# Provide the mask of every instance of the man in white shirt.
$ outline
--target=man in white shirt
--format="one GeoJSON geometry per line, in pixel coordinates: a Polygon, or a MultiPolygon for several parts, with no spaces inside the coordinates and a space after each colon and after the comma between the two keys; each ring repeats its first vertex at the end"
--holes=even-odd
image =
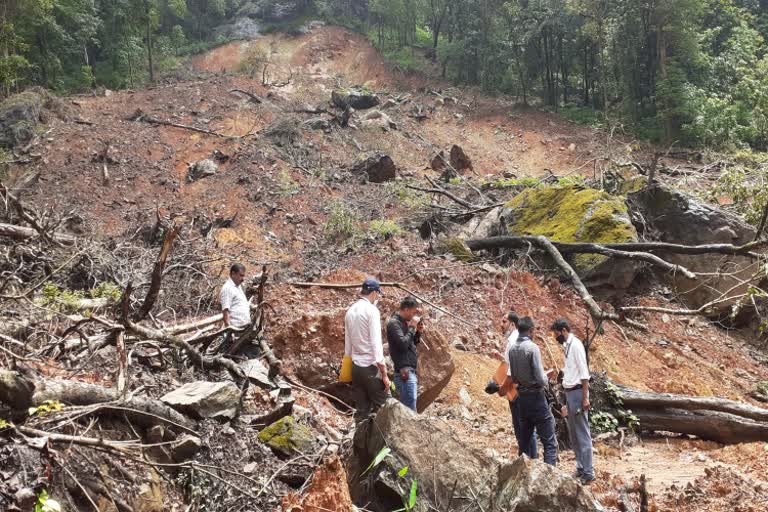
{"type": "MultiPolygon", "coordinates": [[[[250,306],[243,289],[242,284],[244,282],[246,269],[241,263],[234,263],[230,269],[230,277],[223,286],[220,292],[220,301],[223,314],[223,323],[225,327],[242,328],[251,323],[250,312],[250,306]]],[[[231,343],[233,336],[229,332],[219,350],[226,351],[231,343]]]]}
{"type": "Polygon", "coordinates": [[[363,282],[359,300],[349,308],[345,316],[345,354],[352,357],[352,385],[355,393],[356,421],[364,420],[371,414],[376,412],[386,401],[389,391],[390,383],[387,374],[383,350],[380,313],[376,305],[378,299],[382,294],[380,284],[377,280],[370,278],[363,282]]]}
{"type": "MultiPolygon", "coordinates": [[[[537,441],[535,429],[530,439],[524,441],[520,439],[520,434],[522,430],[520,419],[521,416],[517,399],[517,394],[516,389],[513,393],[514,399],[510,400],[509,404],[513,425],[513,429],[518,445],[518,455],[525,453],[533,453],[532,458],[537,458],[537,441]]],[[[518,328],[519,317],[515,312],[511,311],[502,317],[502,328],[506,337],[507,342],[503,352],[504,360],[507,366],[507,375],[510,375],[510,365],[509,354],[511,349],[517,340],[519,335],[518,328]]]]}
{"type": "Polygon", "coordinates": [[[558,319],[553,323],[551,330],[555,338],[563,347],[565,354],[565,366],[563,370],[563,386],[565,391],[566,403],[561,413],[566,417],[569,436],[576,458],[577,470],[575,476],[581,480],[582,484],[587,484],[595,480],[593,461],[593,452],[592,441],[588,417],[588,411],[590,407],[589,396],[589,386],[590,374],[587,362],[585,349],[582,341],[572,334],[568,322],[563,319],[558,319]]]}

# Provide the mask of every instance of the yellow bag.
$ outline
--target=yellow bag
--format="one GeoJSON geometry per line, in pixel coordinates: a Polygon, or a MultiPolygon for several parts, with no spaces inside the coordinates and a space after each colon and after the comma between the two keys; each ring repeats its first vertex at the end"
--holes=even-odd
{"type": "Polygon", "coordinates": [[[343,357],[340,374],[339,375],[339,382],[348,383],[352,381],[352,360],[350,355],[344,355],[343,357]]]}

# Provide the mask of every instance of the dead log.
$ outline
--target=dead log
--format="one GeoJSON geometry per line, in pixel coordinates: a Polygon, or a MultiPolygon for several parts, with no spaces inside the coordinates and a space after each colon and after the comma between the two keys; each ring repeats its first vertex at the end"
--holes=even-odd
{"type": "Polygon", "coordinates": [[[159,295],[162,282],[163,271],[169,254],[175,239],[178,235],[180,231],[180,226],[175,225],[166,232],[160,252],[154,266],[151,277],[151,284],[141,308],[136,318],[137,321],[145,318],[152,309],[159,295]]]}
{"type": "MultiPolygon", "coordinates": [[[[763,409],[747,404],[717,397],[697,397],[641,391],[618,385],[621,410],[630,411],[639,421],[639,429],[646,431],[664,431],[697,436],[703,439],[728,444],[759,441],[768,441],[768,409],[763,409]]],[[[616,398],[604,390],[598,379],[593,383],[594,403],[616,404],[616,398]]]]}
{"type": "MultiPolygon", "coordinates": [[[[36,230],[32,228],[3,223],[0,223],[0,236],[5,236],[17,240],[25,240],[39,236],[39,234],[36,230]]],[[[55,233],[50,235],[53,240],[64,245],[71,245],[75,243],[75,237],[65,234],[55,233]]]]}
{"type": "Polygon", "coordinates": [[[116,389],[111,389],[96,385],[76,381],[52,379],[40,379],[23,376],[18,372],[7,370],[0,370],[0,400],[15,409],[24,409],[42,404],[47,400],[54,400],[70,405],[80,406],[102,404],[99,410],[111,410],[120,414],[124,414],[139,424],[147,425],[162,422],[179,425],[189,429],[193,424],[188,418],[160,401],[145,397],[134,397],[122,400],[116,389]]]}
{"type": "MultiPolygon", "coordinates": [[[[712,254],[739,255],[759,258],[760,254],[753,252],[768,246],[768,240],[759,240],[739,246],[728,244],[709,244],[693,246],[658,242],[638,242],[597,244],[587,243],[573,243],[551,242],[561,254],[580,253],[590,253],[597,250],[608,249],[629,252],[657,252],[692,255],[712,254]]],[[[464,241],[472,251],[505,248],[526,248],[535,237],[529,236],[498,236],[481,239],[464,241]]]]}

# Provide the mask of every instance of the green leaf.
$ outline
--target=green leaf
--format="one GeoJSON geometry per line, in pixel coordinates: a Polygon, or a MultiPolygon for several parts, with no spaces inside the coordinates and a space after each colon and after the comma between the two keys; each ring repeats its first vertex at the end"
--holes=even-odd
{"type": "Polygon", "coordinates": [[[389,447],[385,446],[378,453],[374,459],[371,463],[362,474],[363,476],[367,473],[372,469],[377,466],[390,454],[391,450],[389,447]]]}
{"type": "Polygon", "coordinates": [[[412,483],[410,492],[409,497],[408,504],[407,508],[410,510],[411,509],[415,506],[417,494],[417,481],[414,479],[412,483]]]}
{"type": "Polygon", "coordinates": [[[402,478],[403,477],[408,473],[409,469],[409,467],[408,466],[404,466],[398,473],[398,476],[402,478]]]}

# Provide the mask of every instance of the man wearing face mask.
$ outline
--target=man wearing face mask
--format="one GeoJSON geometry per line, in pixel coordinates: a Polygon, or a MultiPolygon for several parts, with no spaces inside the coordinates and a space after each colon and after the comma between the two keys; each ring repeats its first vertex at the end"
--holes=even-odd
{"type": "Polygon", "coordinates": [[[370,278],[363,281],[359,300],[349,308],[345,316],[345,354],[352,358],[352,386],[354,390],[356,411],[355,418],[358,423],[377,411],[386,401],[390,386],[383,353],[382,332],[380,313],[376,305],[382,293],[379,281],[370,278]]]}
{"type": "Polygon", "coordinates": [[[595,480],[592,457],[593,453],[592,441],[588,418],[588,411],[590,407],[589,396],[589,384],[590,374],[587,362],[585,349],[582,341],[573,335],[567,321],[563,319],[558,319],[551,325],[551,330],[555,338],[564,349],[565,357],[565,366],[563,370],[563,386],[565,391],[566,403],[563,407],[562,414],[566,418],[570,441],[575,453],[577,469],[575,476],[581,480],[582,484],[587,484],[595,480]]]}

